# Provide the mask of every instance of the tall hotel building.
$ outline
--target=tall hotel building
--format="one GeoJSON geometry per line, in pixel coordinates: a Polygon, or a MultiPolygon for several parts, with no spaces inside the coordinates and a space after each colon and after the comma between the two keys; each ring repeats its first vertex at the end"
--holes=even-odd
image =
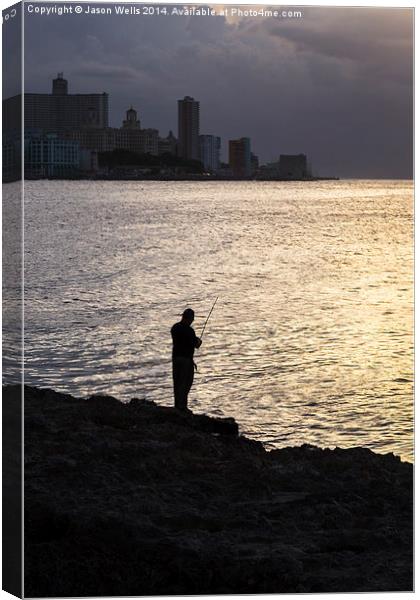
{"type": "Polygon", "coordinates": [[[200,159],[205,169],[211,172],[215,172],[219,170],[220,166],[220,160],[221,138],[217,136],[209,135],[199,135],[200,147],[200,159]]]}
{"type": "Polygon", "coordinates": [[[200,110],[200,103],[187,95],[183,100],[178,100],[178,123],[179,157],[189,160],[200,160],[199,130],[200,110]]]}
{"type": "MultiPolygon", "coordinates": [[[[53,80],[52,94],[24,93],[24,109],[25,127],[41,129],[46,132],[61,132],[79,129],[102,129],[108,127],[108,94],[68,94],[68,82],[63,78],[63,74],[59,73],[57,78],[53,80]]],[[[20,126],[21,110],[21,94],[3,101],[3,131],[19,130],[20,126]]]]}
{"type": "Polygon", "coordinates": [[[250,138],[241,138],[237,140],[229,140],[229,165],[233,175],[240,178],[246,178],[251,176],[251,157],[250,138]]]}

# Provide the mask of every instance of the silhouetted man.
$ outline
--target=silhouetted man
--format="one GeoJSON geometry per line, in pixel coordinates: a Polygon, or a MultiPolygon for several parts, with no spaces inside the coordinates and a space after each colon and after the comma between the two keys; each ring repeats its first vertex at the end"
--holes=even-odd
{"type": "Polygon", "coordinates": [[[194,362],[193,358],[195,349],[200,347],[202,343],[201,339],[196,336],[194,330],[191,325],[194,320],[194,311],[188,308],[184,311],[181,321],[173,325],[171,332],[173,343],[173,351],[172,358],[175,407],[180,410],[187,411],[188,394],[191,388],[194,377],[194,362]]]}

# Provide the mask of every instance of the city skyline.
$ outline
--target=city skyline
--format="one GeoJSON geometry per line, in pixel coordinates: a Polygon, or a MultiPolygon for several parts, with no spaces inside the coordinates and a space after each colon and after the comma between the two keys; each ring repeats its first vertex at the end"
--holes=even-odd
{"type": "Polygon", "coordinates": [[[69,93],[108,92],[110,96],[110,127],[120,126],[122,116],[131,104],[138,111],[143,127],[156,127],[163,136],[170,130],[177,132],[177,100],[188,95],[200,101],[200,133],[222,137],[222,160],[227,161],[227,140],[249,137],[261,163],[277,160],[280,153],[291,154],[304,153],[311,157],[316,172],[344,177],[368,177],[411,178],[412,171],[412,11],[408,9],[387,9],[307,7],[301,20],[246,19],[230,20],[224,17],[151,17],[146,20],[118,16],[120,32],[122,18],[126,35],[117,39],[112,27],[117,17],[96,15],[49,16],[47,22],[37,14],[26,15],[26,57],[25,83],[27,92],[45,93],[45,82],[62,70],[70,83],[69,93]]]}
{"type": "MultiPolygon", "coordinates": [[[[168,160],[176,170],[171,173],[178,177],[181,173],[177,168],[182,163],[182,173],[196,176],[202,168],[207,176],[241,179],[296,180],[313,179],[313,173],[305,154],[293,155],[280,154],[279,160],[265,165],[260,165],[258,156],[251,152],[251,140],[246,137],[228,141],[228,165],[220,160],[221,137],[210,134],[200,134],[200,101],[188,96],[178,100],[178,140],[171,130],[166,137],[159,136],[158,128],[141,128],[141,121],[136,110],[130,106],[119,128],[109,127],[109,97],[107,93],[70,94],[68,81],[60,71],[52,82],[51,94],[24,93],[25,174],[29,177],[38,177],[47,174],[51,177],[92,175],[99,172],[99,162],[106,161],[102,154],[122,151],[131,153],[136,165],[139,158],[150,166],[154,157],[162,157],[159,173],[154,172],[155,176],[168,176],[168,160]]],[[[3,100],[3,145],[4,171],[6,180],[15,177],[19,169],[19,135],[22,112],[22,98],[19,94],[3,100]]]]}

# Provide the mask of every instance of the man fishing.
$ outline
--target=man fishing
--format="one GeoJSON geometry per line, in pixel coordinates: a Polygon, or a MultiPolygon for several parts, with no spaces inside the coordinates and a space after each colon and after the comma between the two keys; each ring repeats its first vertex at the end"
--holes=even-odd
{"type": "Polygon", "coordinates": [[[193,384],[195,364],[193,358],[195,349],[201,346],[202,340],[196,336],[195,332],[191,325],[194,320],[195,315],[193,309],[187,308],[183,313],[181,321],[177,322],[171,329],[173,344],[172,360],[175,407],[182,411],[187,411],[188,394],[193,384]]]}
{"type": "Polygon", "coordinates": [[[194,330],[191,326],[194,320],[195,312],[190,308],[184,310],[181,321],[173,325],[171,332],[173,343],[172,363],[173,367],[173,376],[175,407],[182,411],[188,411],[188,394],[193,384],[195,363],[193,359],[195,349],[200,348],[206,326],[218,299],[217,297],[204,324],[200,337],[197,337],[194,330]]]}

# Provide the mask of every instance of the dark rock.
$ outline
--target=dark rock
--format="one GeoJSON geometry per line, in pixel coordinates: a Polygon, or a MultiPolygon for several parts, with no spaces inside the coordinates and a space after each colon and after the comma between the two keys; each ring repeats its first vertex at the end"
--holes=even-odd
{"type": "MultiPolygon", "coordinates": [[[[25,591],[27,596],[111,596],[337,592],[412,591],[413,467],[392,455],[380,456],[364,448],[324,450],[309,445],[266,452],[261,444],[238,435],[238,427],[234,419],[217,419],[164,407],[138,398],[124,405],[109,395],[80,399],[54,392],[27,387],[25,391],[25,591]]],[[[20,400],[19,386],[3,389],[4,415],[10,420],[12,403],[20,400]]]]}

